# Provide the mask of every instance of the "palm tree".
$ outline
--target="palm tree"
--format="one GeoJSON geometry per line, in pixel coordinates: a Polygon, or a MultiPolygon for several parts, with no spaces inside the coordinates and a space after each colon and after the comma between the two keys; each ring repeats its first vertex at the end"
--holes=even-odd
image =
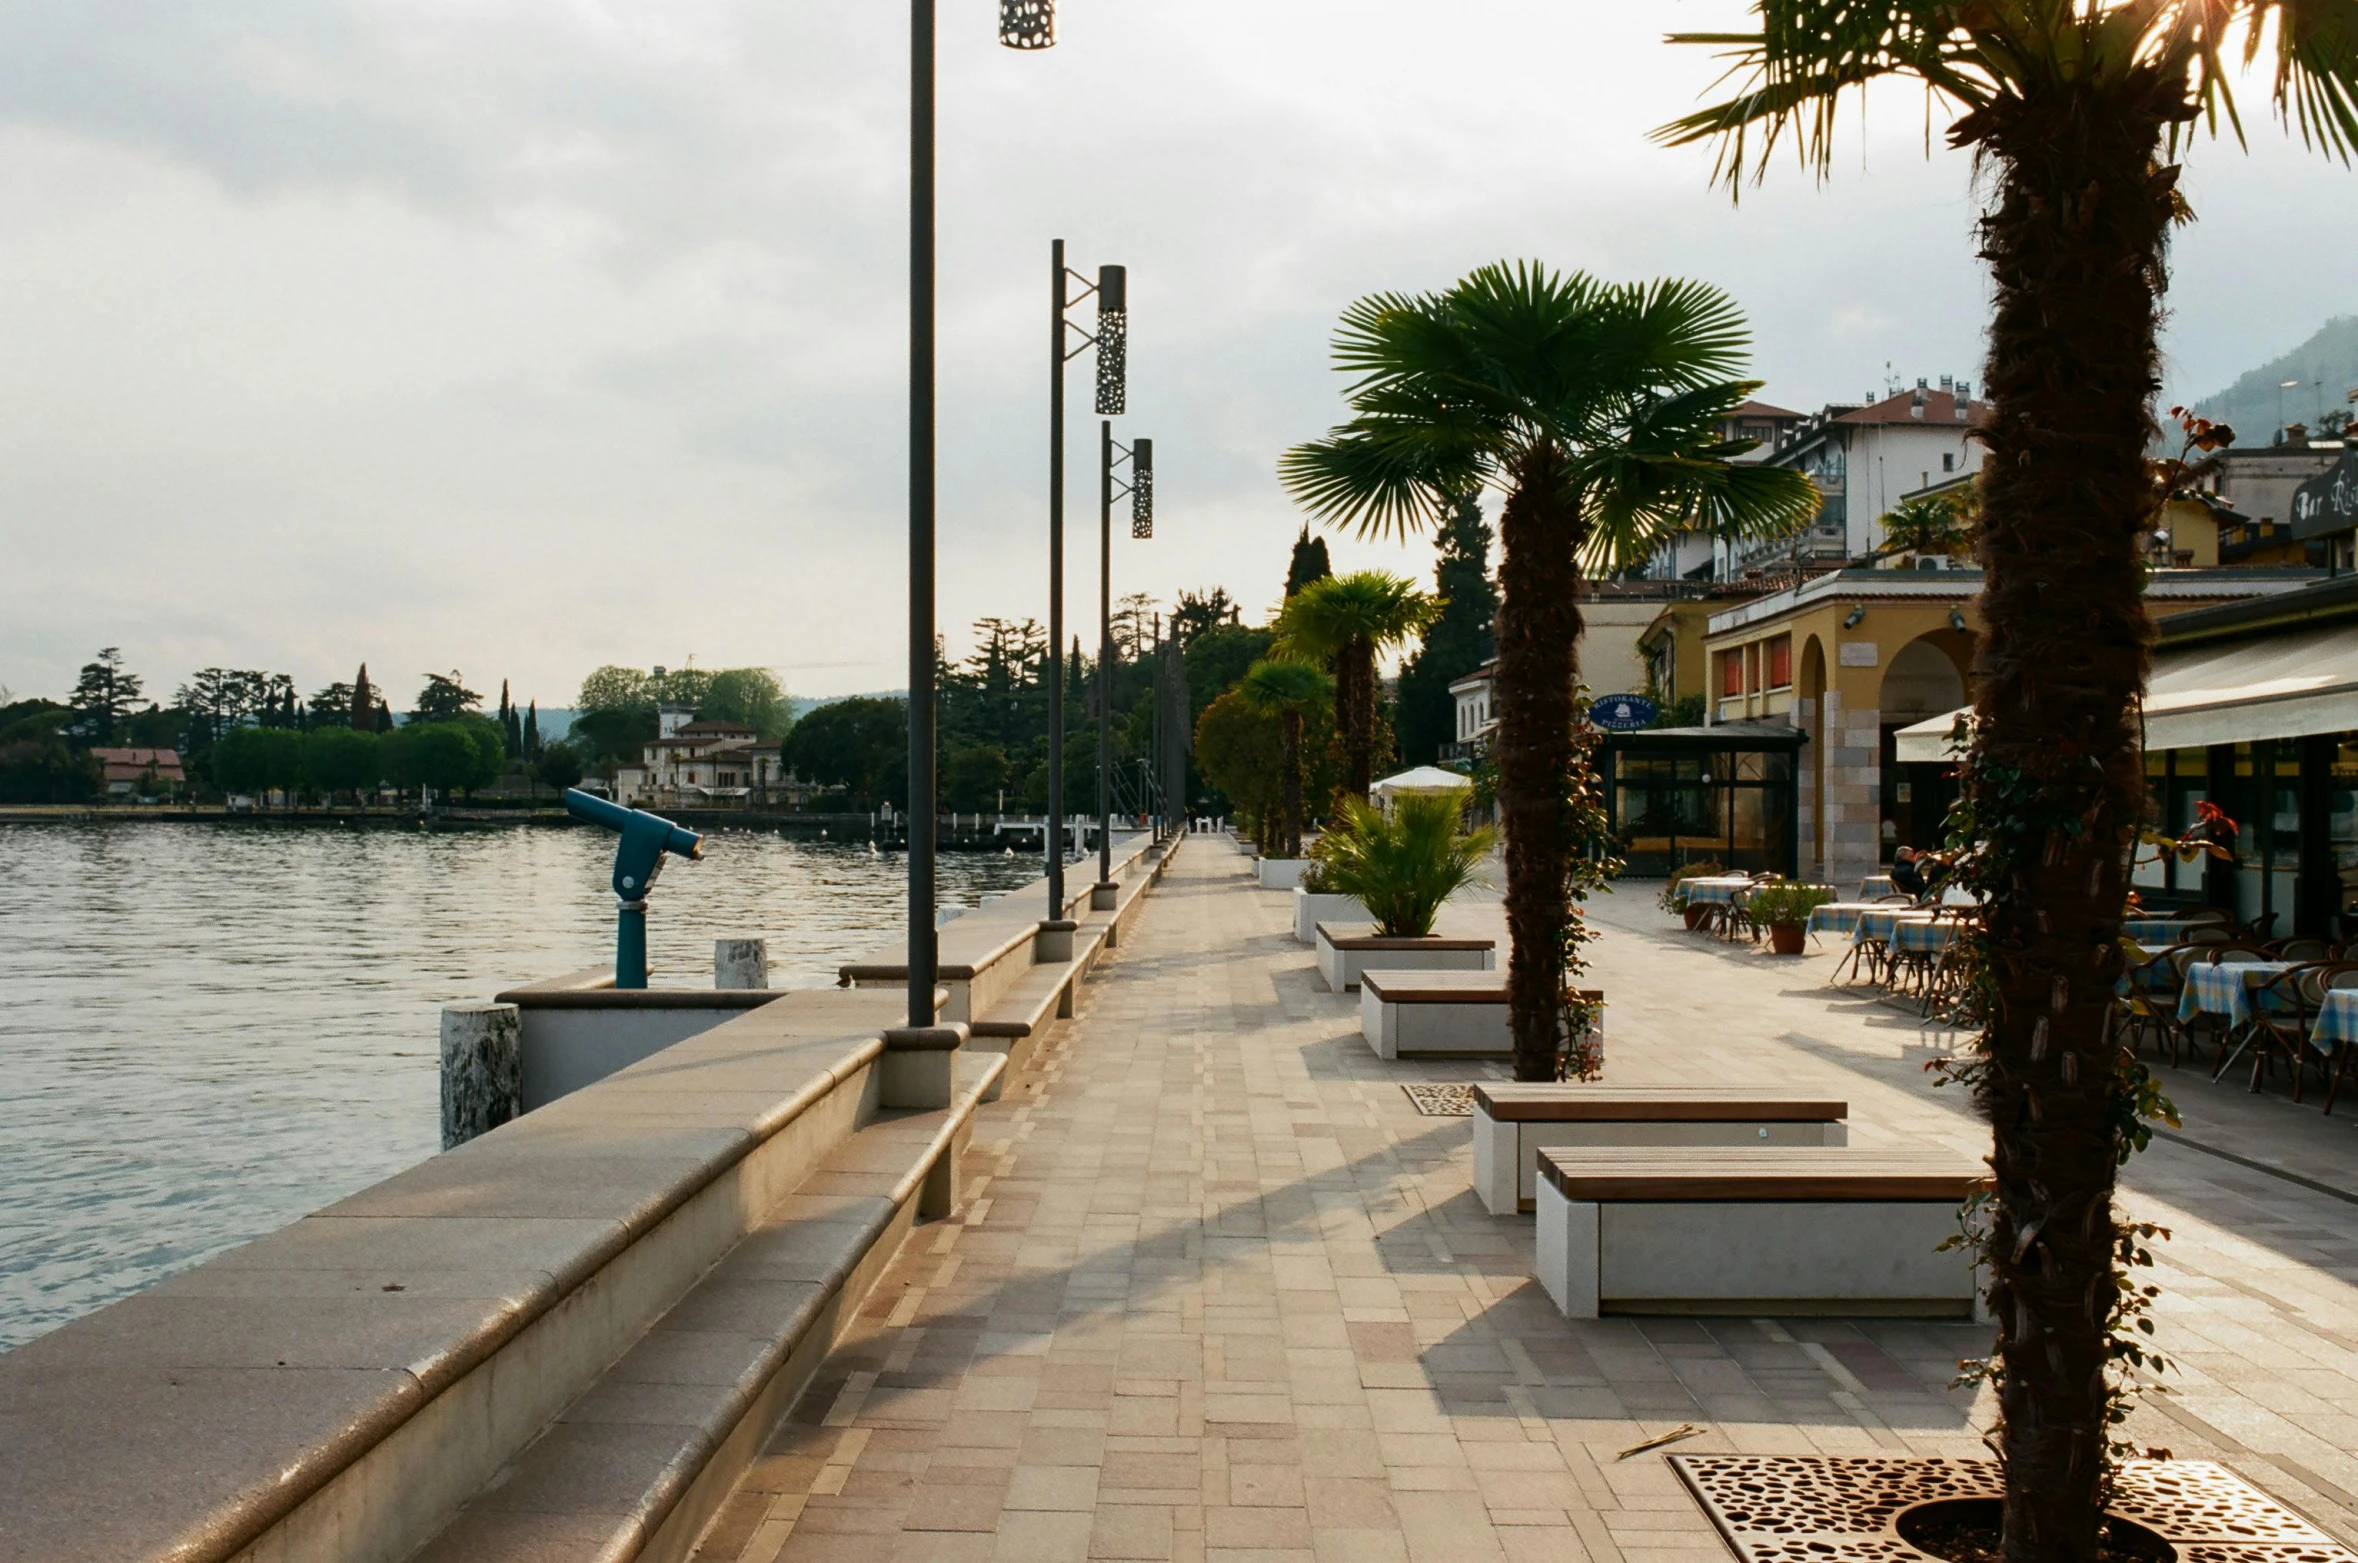
{"type": "Polygon", "coordinates": [[[1755,0],[1758,32],[1681,37],[1732,50],[1740,91],[1659,131],[1672,144],[1716,140],[1731,193],[1785,135],[1824,178],[1841,95],[1880,77],[1912,77],[1959,111],[1947,134],[1995,176],[1980,238],[1995,283],[1977,553],[1984,570],[1974,732],[1961,798],[1979,847],[1967,870],[1988,898],[1983,943],[1987,1024],[1976,1061],[1976,1102],[1993,1127],[1996,1196],[1986,1243],[2007,1480],[2003,1555],[2073,1563],[2095,1555],[2125,1326],[2137,1306],[2116,1264],[2126,1234],[2111,1207],[2117,1165],[2142,1140],[2143,1070],[2110,1036],[2106,1018],[2121,957],[2117,939],[2142,799],[2137,713],[2151,631],[2140,597],[2139,544],[2161,497],[2148,466],[2167,230],[2188,216],[2172,157],[2198,120],[2240,126],[2225,75],[2274,44],[2273,109],[2345,164],[2358,143],[2358,6],[2343,0],[1755,0]]]}
{"type": "Polygon", "coordinates": [[[1721,440],[1716,428],[1758,385],[1734,379],[1748,342],[1738,309],[1718,290],[1683,280],[1618,286],[1528,263],[1488,265],[1441,294],[1370,296],[1345,311],[1335,342],[1337,367],[1358,377],[1348,393],[1354,416],[1324,439],[1293,448],[1279,464],[1286,486],[1315,516],[1368,533],[1408,532],[1441,518],[1461,494],[1488,483],[1503,486],[1495,755],[1507,846],[1510,1016],[1518,1080],[1554,1079],[1563,1015],[1575,832],[1567,799],[1577,760],[1574,725],[1582,571],[1621,572],[1645,560],[1674,528],[1699,527],[1728,537],[1788,532],[1814,516],[1819,494],[1799,472],[1731,461],[1753,442],[1721,440]]]}
{"type": "Polygon", "coordinates": [[[1903,553],[1946,556],[1955,553],[1970,541],[1970,527],[1964,509],[1947,496],[1933,495],[1902,500],[1878,520],[1885,541],[1874,557],[1888,557],[1903,553]]]}
{"type": "Polygon", "coordinates": [[[1378,691],[1377,660],[1380,653],[1422,633],[1438,616],[1442,605],[1404,578],[1371,569],[1313,581],[1287,600],[1276,623],[1280,655],[1332,662],[1346,764],[1345,791],[1364,801],[1371,788],[1378,691]]]}
{"type": "MultiPolygon", "coordinates": [[[[1298,661],[1264,659],[1252,665],[1240,681],[1237,690],[1251,708],[1277,718],[1280,726],[1283,761],[1283,820],[1273,856],[1298,859],[1302,852],[1303,806],[1303,777],[1302,738],[1305,715],[1332,697],[1334,685],[1322,671],[1298,661]]],[[[1272,845],[1264,838],[1264,851],[1272,845]]]]}

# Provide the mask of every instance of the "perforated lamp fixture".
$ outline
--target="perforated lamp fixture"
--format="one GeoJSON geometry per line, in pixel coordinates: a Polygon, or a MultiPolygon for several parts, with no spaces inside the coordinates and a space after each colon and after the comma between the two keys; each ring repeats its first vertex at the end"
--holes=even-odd
{"type": "Polygon", "coordinates": [[[1118,416],[1126,411],[1126,268],[1117,264],[1099,267],[1097,291],[1099,309],[1096,336],[1096,380],[1095,411],[1098,416],[1118,416]]]}
{"type": "Polygon", "coordinates": [[[1001,0],[999,41],[1006,47],[1028,50],[1044,49],[1054,45],[1054,0],[1001,0]]]}
{"type": "Polygon", "coordinates": [[[1132,513],[1132,535],[1134,539],[1150,539],[1153,535],[1153,441],[1148,438],[1139,438],[1132,443],[1131,482],[1132,513]]]}

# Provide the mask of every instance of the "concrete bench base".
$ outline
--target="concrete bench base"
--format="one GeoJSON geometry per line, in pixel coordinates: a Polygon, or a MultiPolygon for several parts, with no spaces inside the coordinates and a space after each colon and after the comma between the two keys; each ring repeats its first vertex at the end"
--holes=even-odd
{"type": "Polygon", "coordinates": [[[1473,1130],[1475,1190],[1490,1214],[1504,1216],[1534,1210],[1541,1152],[1553,1148],[1624,1146],[1731,1146],[1822,1147],[1847,1145],[1847,1104],[1840,1100],[1795,1097],[1747,1088],[1660,1088],[1497,1082],[1476,1085],[1473,1130]]]}
{"type": "Polygon", "coordinates": [[[1361,1034],[1380,1058],[1425,1057],[1504,1058],[1513,1054],[1503,973],[1492,970],[1404,970],[1378,967],[1361,972],[1361,1034]]]}
{"type": "Polygon", "coordinates": [[[1486,971],[1496,967],[1495,941],[1487,938],[1434,935],[1417,938],[1390,938],[1376,935],[1373,923],[1321,923],[1316,926],[1318,966],[1331,991],[1339,993],[1359,988],[1362,972],[1374,969],[1429,971],[1486,971]]]}
{"type": "Polygon", "coordinates": [[[1855,1151],[1716,1148],[1641,1157],[1625,1150],[1544,1151],[1537,1215],[1536,1265],[1541,1283],[1566,1317],[1587,1319],[1609,1314],[1973,1317],[1979,1305],[1975,1271],[1966,1251],[1939,1247],[1956,1233],[1957,1205],[1987,1174],[1959,1158],[1879,1155],[1855,1151]]]}

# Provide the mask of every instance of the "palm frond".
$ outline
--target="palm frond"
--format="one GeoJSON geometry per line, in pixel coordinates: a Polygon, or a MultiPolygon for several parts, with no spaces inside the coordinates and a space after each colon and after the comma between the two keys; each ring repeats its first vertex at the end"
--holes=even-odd
{"type": "Polygon", "coordinates": [[[2271,96],[2278,114],[2296,126],[2304,142],[2350,163],[2358,148],[2358,4],[2350,0],[2246,0],[2253,13],[2248,22],[2247,62],[2259,45],[2265,14],[2273,12],[2278,34],[2277,65],[2271,96]]]}
{"type": "Polygon", "coordinates": [[[1461,447],[1428,424],[1398,418],[1362,418],[1336,428],[1326,439],[1299,444],[1280,455],[1279,479],[1294,501],[1324,523],[1380,537],[1397,533],[1404,538],[1446,514],[1446,496],[1484,475],[1461,447]]]}
{"type": "Polygon", "coordinates": [[[1758,32],[1672,34],[1669,42],[1720,48],[1730,63],[1721,81],[1741,83],[1735,95],[1657,128],[1655,138],[1672,147],[1714,140],[1720,145],[1713,178],[1737,194],[1748,175],[1757,183],[1779,141],[1790,134],[1799,160],[1822,178],[1831,171],[1838,108],[1843,97],[1882,77],[1917,76],[1932,90],[1971,108],[1987,102],[1991,89],[1986,63],[1959,29],[1960,13],[2003,11],[2004,3],[1967,7],[1954,0],[1757,0],[1758,32]]]}

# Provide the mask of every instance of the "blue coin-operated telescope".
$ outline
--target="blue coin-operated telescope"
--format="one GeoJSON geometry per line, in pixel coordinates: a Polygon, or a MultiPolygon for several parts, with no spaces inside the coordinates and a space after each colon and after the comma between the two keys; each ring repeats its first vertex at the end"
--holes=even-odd
{"type": "Polygon", "coordinates": [[[619,901],[615,986],[622,989],[645,989],[648,984],[645,917],[647,892],[660,871],[667,853],[698,861],[701,857],[702,836],[651,813],[618,805],[578,789],[567,789],[563,799],[570,816],[617,833],[620,838],[611,882],[619,901]]]}

